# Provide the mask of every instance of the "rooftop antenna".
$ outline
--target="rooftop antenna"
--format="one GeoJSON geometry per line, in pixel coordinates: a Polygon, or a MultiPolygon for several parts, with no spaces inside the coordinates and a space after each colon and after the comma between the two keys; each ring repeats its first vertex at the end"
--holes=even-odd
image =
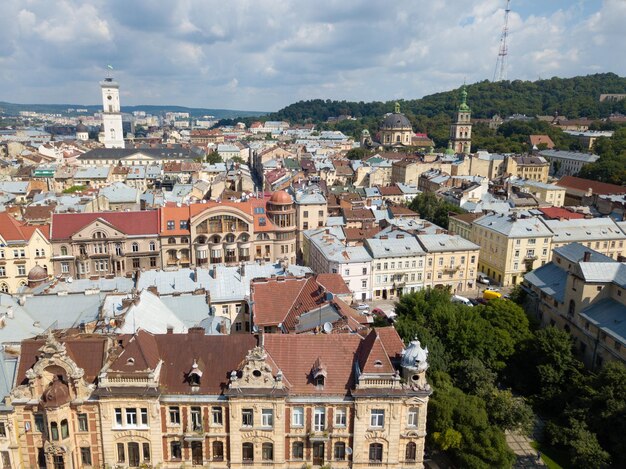
{"type": "Polygon", "coordinates": [[[106,78],[110,80],[112,80],[113,76],[113,71],[114,69],[112,65],[107,65],[107,71],[106,78]]]}
{"type": "Polygon", "coordinates": [[[508,20],[510,11],[510,0],[507,0],[504,18],[504,24],[501,35],[498,55],[494,72],[493,80],[494,82],[506,80],[507,76],[507,62],[508,48],[507,44],[508,30],[508,20]]]}

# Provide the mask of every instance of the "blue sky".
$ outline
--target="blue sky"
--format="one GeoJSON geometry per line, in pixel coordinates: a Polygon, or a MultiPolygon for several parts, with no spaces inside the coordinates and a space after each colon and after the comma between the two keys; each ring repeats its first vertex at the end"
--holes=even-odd
{"type": "MultiPolygon", "coordinates": [[[[414,98],[457,87],[465,80],[470,83],[493,77],[506,0],[396,0],[387,3],[370,0],[239,0],[228,2],[219,0],[4,0],[0,1],[0,100],[27,103],[62,103],[95,104],[100,101],[98,81],[106,74],[106,64],[112,64],[121,87],[123,104],[166,104],[252,110],[275,110],[300,99],[321,98],[371,101],[414,98]]],[[[508,70],[509,79],[531,79],[580,75],[610,71],[626,76],[626,44],[622,27],[626,22],[626,0],[511,0],[508,70]]]]}

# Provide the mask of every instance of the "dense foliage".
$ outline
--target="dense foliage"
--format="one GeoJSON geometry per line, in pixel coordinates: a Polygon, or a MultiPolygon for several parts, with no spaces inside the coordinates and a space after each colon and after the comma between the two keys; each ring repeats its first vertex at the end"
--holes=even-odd
{"type": "MultiPolygon", "coordinates": [[[[435,389],[429,405],[428,436],[430,446],[447,452],[461,468],[511,467],[513,458],[504,440],[504,431],[511,429],[529,431],[533,417],[528,403],[546,420],[545,436],[547,443],[564,451],[568,456],[572,467],[626,467],[626,443],[622,437],[626,432],[626,367],[617,363],[609,363],[597,374],[588,373],[575,355],[572,338],[568,333],[552,327],[536,330],[521,307],[512,301],[501,299],[491,301],[485,306],[469,307],[451,302],[448,291],[435,289],[404,295],[396,306],[397,319],[396,328],[406,341],[418,337],[429,350],[429,379],[435,389]]],[[[513,298],[522,301],[524,295],[518,290],[513,292],[513,298]]]]}
{"type": "Polygon", "coordinates": [[[459,207],[448,202],[438,197],[433,193],[429,192],[425,192],[416,196],[409,205],[409,208],[419,213],[421,218],[429,221],[447,230],[449,222],[449,212],[460,213],[464,213],[464,210],[459,207]]]}
{"type": "Polygon", "coordinates": [[[612,138],[599,138],[595,143],[593,151],[601,157],[597,162],[583,167],[579,175],[581,177],[604,182],[621,185],[626,184],[626,127],[617,127],[612,138]]]}
{"type": "MultiPolygon", "coordinates": [[[[626,113],[626,102],[599,102],[599,96],[603,93],[626,93],[626,79],[610,73],[569,78],[552,78],[533,82],[520,80],[496,82],[483,81],[467,86],[468,96],[468,103],[472,109],[473,117],[482,118],[489,118],[496,114],[506,116],[514,114],[537,115],[552,115],[557,112],[568,117],[583,117],[596,118],[605,117],[615,112],[626,113]]],[[[308,121],[318,123],[325,122],[329,118],[347,114],[358,119],[370,117],[380,118],[384,113],[393,112],[394,102],[354,102],[317,99],[297,102],[267,116],[271,120],[286,120],[292,122],[301,122],[308,121]]],[[[426,96],[421,99],[400,101],[402,111],[413,116],[424,116],[432,118],[443,112],[451,117],[456,110],[459,102],[459,89],[426,96]]],[[[345,120],[341,123],[349,123],[355,121],[345,120]]]]}
{"type": "Polygon", "coordinates": [[[220,154],[215,150],[211,150],[207,155],[206,158],[206,162],[210,164],[214,164],[223,162],[223,160],[220,154]]]}

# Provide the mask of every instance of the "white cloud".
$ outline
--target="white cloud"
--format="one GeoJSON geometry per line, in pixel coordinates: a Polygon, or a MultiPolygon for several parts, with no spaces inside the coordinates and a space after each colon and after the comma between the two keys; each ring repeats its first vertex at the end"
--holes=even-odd
{"type": "MultiPolygon", "coordinates": [[[[314,2],[283,2],[276,0],[171,0],[167,2],[115,0],[1,0],[0,7],[0,100],[23,102],[59,102],[98,103],[98,84],[107,63],[115,64],[126,104],[177,104],[194,106],[273,110],[297,100],[317,97],[356,100],[380,100],[417,97],[457,86],[465,79],[469,82],[492,78],[503,19],[504,0],[400,0],[393,2],[322,0],[314,2]]],[[[612,71],[624,75],[626,46],[622,31],[626,15],[626,0],[583,2],[552,0],[548,4],[524,1],[511,12],[508,77],[523,79],[612,71]]]]}

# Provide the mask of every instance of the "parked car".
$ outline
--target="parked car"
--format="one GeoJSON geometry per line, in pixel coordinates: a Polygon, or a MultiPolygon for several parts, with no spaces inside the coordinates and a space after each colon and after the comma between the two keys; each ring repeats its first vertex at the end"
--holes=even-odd
{"type": "Polygon", "coordinates": [[[488,276],[482,273],[479,273],[477,277],[477,282],[480,283],[487,285],[490,285],[491,283],[491,282],[488,276]]]}
{"type": "Polygon", "coordinates": [[[464,304],[465,305],[471,307],[473,306],[472,302],[467,298],[459,295],[452,295],[451,300],[451,302],[456,303],[464,304]]]}
{"type": "Polygon", "coordinates": [[[502,294],[496,291],[492,290],[485,290],[483,293],[483,299],[488,300],[496,299],[502,297],[502,294]]]}
{"type": "Polygon", "coordinates": [[[361,310],[369,310],[369,305],[363,303],[359,303],[356,309],[361,310]]]}

